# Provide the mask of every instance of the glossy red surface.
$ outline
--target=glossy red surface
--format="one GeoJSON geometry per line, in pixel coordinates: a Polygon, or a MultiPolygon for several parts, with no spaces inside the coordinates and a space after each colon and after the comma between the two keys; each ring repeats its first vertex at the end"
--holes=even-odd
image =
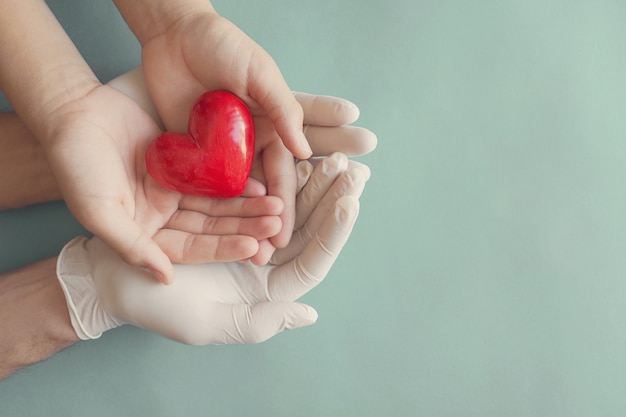
{"type": "Polygon", "coordinates": [[[187,133],[164,132],[150,144],[146,154],[146,162],[149,173],[162,186],[179,192],[183,194],[219,198],[228,198],[240,195],[243,191],[251,169],[254,153],[254,124],[249,110],[245,103],[232,93],[221,90],[206,92],[197,101],[192,109],[189,120],[187,133]]]}

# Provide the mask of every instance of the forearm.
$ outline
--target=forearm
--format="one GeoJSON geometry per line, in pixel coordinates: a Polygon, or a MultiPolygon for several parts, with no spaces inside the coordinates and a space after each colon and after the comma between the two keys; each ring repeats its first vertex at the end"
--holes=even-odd
{"type": "Polygon", "coordinates": [[[114,0],[114,3],[118,9],[128,25],[142,45],[152,38],[164,32],[172,23],[188,14],[203,11],[211,13],[216,13],[209,0],[114,0]]]}
{"type": "Polygon", "coordinates": [[[39,203],[61,199],[60,191],[50,169],[42,147],[34,136],[15,113],[0,113],[0,209],[16,208],[39,203]]]}
{"type": "Polygon", "coordinates": [[[0,275],[0,379],[4,379],[21,368],[36,363],[49,357],[79,340],[72,327],[64,296],[56,276],[56,256],[30,265],[17,270],[0,275]]]}
{"type": "Polygon", "coordinates": [[[99,84],[97,79],[43,0],[0,0],[0,79],[0,88],[4,93],[24,122],[42,143],[52,136],[54,113],[68,103],[86,94],[99,84]]]}

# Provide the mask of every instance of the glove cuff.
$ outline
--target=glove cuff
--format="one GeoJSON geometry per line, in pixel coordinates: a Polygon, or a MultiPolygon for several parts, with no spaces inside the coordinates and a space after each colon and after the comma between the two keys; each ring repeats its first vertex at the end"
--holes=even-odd
{"type": "Polygon", "coordinates": [[[65,245],[58,257],[56,270],[58,279],[65,296],[71,320],[72,325],[78,337],[82,340],[97,339],[105,332],[122,324],[109,315],[101,306],[97,296],[97,291],[92,276],[86,244],[88,240],[84,235],[75,238],[65,245]]]}

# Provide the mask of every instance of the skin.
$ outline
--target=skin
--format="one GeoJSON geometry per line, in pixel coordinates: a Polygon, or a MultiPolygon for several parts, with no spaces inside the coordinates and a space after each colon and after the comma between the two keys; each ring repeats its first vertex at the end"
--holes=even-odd
{"type": "Polygon", "coordinates": [[[0,359],[0,381],[22,368],[49,357],[79,341],[72,327],[63,294],[55,275],[56,256],[27,266],[18,270],[0,275],[0,359]]]}
{"type": "MultiPolygon", "coordinates": [[[[283,202],[274,196],[222,201],[192,198],[165,191],[152,182],[139,161],[148,139],[159,132],[153,121],[127,97],[97,81],[42,1],[3,2],[0,29],[0,56],[13,59],[0,59],[0,86],[18,112],[0,114],[0,208],[14,208],[65,198],[75,215],[92,231],[100,231],[125,254],[125,259],[152,268],[166,282],[170,260],[191,263],[209,260],[246,258],[258,251],[258,243],[276,234],[282,225],[277,215],[283,212],[283,202]],[[130,245],[117,241],[115,235],[132,235],[130,245]],[[22,29],[27,21],[30,29],[26,34],[22,29]],[[93,223],[100,216],[105,219],[101,224],[93,223]]],[[[65,300],[56,277],[56,256],[1,275],[0,276],[0,380],[19,369],[44,359],[78,341],[70,322],[65,300]]]]}
{"type": "Polygon", "coordinates": [[[204,1],[117,1],[117,6],[142,45],[145,77],[159,114],[168,130],[178,130],[180,120],[186,120],[192,101],[200,90],[226,88],[241,96],[252,107],[257,124],[257,176],[266,183],[269,198],[261,199],[253,212],[279,217],[280,227],[272,235],[257,240],[242,236],[216,239],[180,225],[180,214],[197,203],[176,193],[166,192],[155,186],[147,174],[141,157],[149,139],[159,133],[155,124],[130,98],[99,82],[42,0],[0,0],[0,82],[0,87],[26,128],[39,142],[62,197],[78,221],[116,250],[126,262],[150,269],[159,280],[168,284],[173,278],[172,262],[201,262],[231,259],[248,259],[261,251],[268,260],[273,247],[285,246],[291,233],[295,214],[295,175],[292,156],[307,157],[311,154],[302,134],[302,111],[270,57],[233,25],[216,15],[210,4],[204,1]],[[190,59],[189,51],[203,48],[211,59],[190,59]],[[236,55],[223,53],[236,46],[242,47],[236,55]],[[171,69],[160,66],[164,61],[172,64],[171,69]]]}
{"type": "MultiPolygon", "coordinates": [[[[56,276],[56,256],[0,275],[0,380],[5,378],[20,369],[49,357],[79,340],[72,327],[64,296],[56,276]]],[[[181,198],[179,205],[185,209],[177,210],[162,228],[155,233],[155,239],[170,256],[191,263],[197,259],[204,259],[207,255],[195,253],[197,247],[213,248],[212,258],[229,257],[228,251],[232,246],[235,253],[239,252],[237,235],[256,242],[275,234],[280,227],[279,216],[257,215],[258,206],[265,206],[264,211],[273,210],[278,213],[282,210],[281,201],[273,197],[253,198],[248,199],[210,200],[191,198],[181,198]],[[175,235],[186,231],[194,231],[192,235],[205,240],[201,245],[177,246],[175,235]],[[233,238],[232,244],[226,243],[233,238]]],[[[17,208],[61,198],[61,191],[53,175],[40,144],[15,113],[0,114],[0,208],[17,208]]]]}
{"type": "MultiPolygon", "coordinates": [[[[189,263],[251,259],[258,265],[267,261],[275,248],[285,246],[292,233],[295,216],[296,177],[292,157],[307,158],[311,153],[302,133],[303,112],[270,57],[235,26],[215,14],[208,1],[158,0],[116,1],[117,6],[143,46],[145,77],[159,114],[168,130],[180,130],[198,93],[215,88],[227,88],[242,97],[253,111],[258,137],[253,175],[267,186],[250,188],[247,197],[225,201],[187,197],[161,188],[148,176],[142,159],[148,142],[160,132],[152,119],[127,96],[99,82],[42,0],[0,0],[0,88],[17,112],[0,115],[0,208],[16,208],[63,198],[79,222],[115,249],[126,262],[149,268],[160,281],[170,283],[173,277],[172,262],[189,263]],[[194,59],[190,52],[202,45],[207,60],[194,59]],[[242,48],[233,56],[233,47],[242,48]],[[159,65],[165,60],[171,67],[159,65]]],[[[0,380],[21,368],[47,358],[79,340],[70,323],[66,302],[56,277],[56,256],[0,275],[0,380]]],[[[328,154],[336,144],[320,141],[319,155],[328,154]]],[[[320,124],[314,110],[306,123],[320,124]]],[[[375,137],[369,136],[367,152],[375,147],[375,137]]],[[[343,105],[350,118],[355,108],[343,105]]],[[[340,118],[334,127],[351,121],[340,118]]],[[[332,137],[318,128],[320,136],[332,137]]]]}
{"type": "Polygon", "coordinates": [[[52,355],[79,340],[75,330],[85,338],[90,338],[123,323],[130,323],[187,344],[259,343],[286,329],[297,328],[315,323],[317,315],[312,308],[294,301],[318,285],[325,277],[349,235],[358,213],[358,199],[369,176],[369,168],[351,161],[342,154],[335,154],[323,160],[315,169],[307,160],[308,169],[300,170],[299,188],[305,187],[299,195],[298,229],[285,249],[277,251],[271,265],[256,266],[251,263],[208,263],[194,267],[180,265],[177,270],[180,278],[169,287],[155,284],[145,270],[123,263],[113,251],[95,238],[84,245],[76,240],[62,252],[63,260],[58,266],[56,256],[4,274],[0,274],[0,380],[20,369],[52,355]],[[73,326],[57,274],[62,278],[74,311],[79,328],[73,326]],[[72,291],[78,279],[94,280],[93,292],[72,291]],[[91,278],[84,277],[75,268],[78,259],[89,261],[92,267],[91,278]],[[94,307],[98,312],[95,316],[108,316],[111,320],[92,322],[89,318],[94,316],[94,307]],[[92,304],[92,297],[100,301],[92,304]]]}
{"type": "Polygon", "coordinates": [[[199,95],[208,90],[226,89],[241,97],[252,110],[256,131],[255,177],[267,185],[268,194],[280,197],[285,205],[281,218],[283,226],[280,232],[262,245],[263,259],[269,259],[274,248],[286,246],[292,233],[295,216],[295,177],[293,156],[306,160],[312,153],[302,131],[303,111],[271,57],[257,44],[229,21],[219,16],[209,2],[202,0],[153,1],[149,0],[117,0],[115,3],[142,46],[142,60],[147,86],[166,129],[173,131],[184,131],[192,104],[199,95]]]}

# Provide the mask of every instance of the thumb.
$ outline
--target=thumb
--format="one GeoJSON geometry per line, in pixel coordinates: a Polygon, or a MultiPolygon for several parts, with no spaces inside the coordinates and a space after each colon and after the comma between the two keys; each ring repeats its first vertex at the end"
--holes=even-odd
{"type": "Polygon", "coordinates": [[[143,267],[149,269],[155,276],[160,281],[165,284],[170,284],[174,278],[174,270],[170,260],[167,256],[148,234],[143,231],[136,222],[125,213],[118,216],[102,216],[96,226],[92,228],[92,232],[118,253],[123,260],[130,264],[143,267]]]}
{"type": "Polygon", "coordinates": [[[249,87],[250,96],[257,102],[268,116],[286,148],[295,156],[300,159],[307,159],[313,154],[303,131],[303,108],[296,99],[281,75],[280,71],[274,62],[269,58],[269,62],[264,62],[264,67],[254,72],[257,76],[251,83],[249,87]]]}
{"type": "Polygon", "coordinates": [[[232,315],[234,331],[229,339],[234,339],[233,342],[240,343],[259,343],[267,340],[279,333],[285,330],[289,330],[311,325],[315,323],[318,316],[316,311],[311,307],[302,303],[292,302],[265,302],[252,305],[237,305],[233,306],[232,315]]]}

